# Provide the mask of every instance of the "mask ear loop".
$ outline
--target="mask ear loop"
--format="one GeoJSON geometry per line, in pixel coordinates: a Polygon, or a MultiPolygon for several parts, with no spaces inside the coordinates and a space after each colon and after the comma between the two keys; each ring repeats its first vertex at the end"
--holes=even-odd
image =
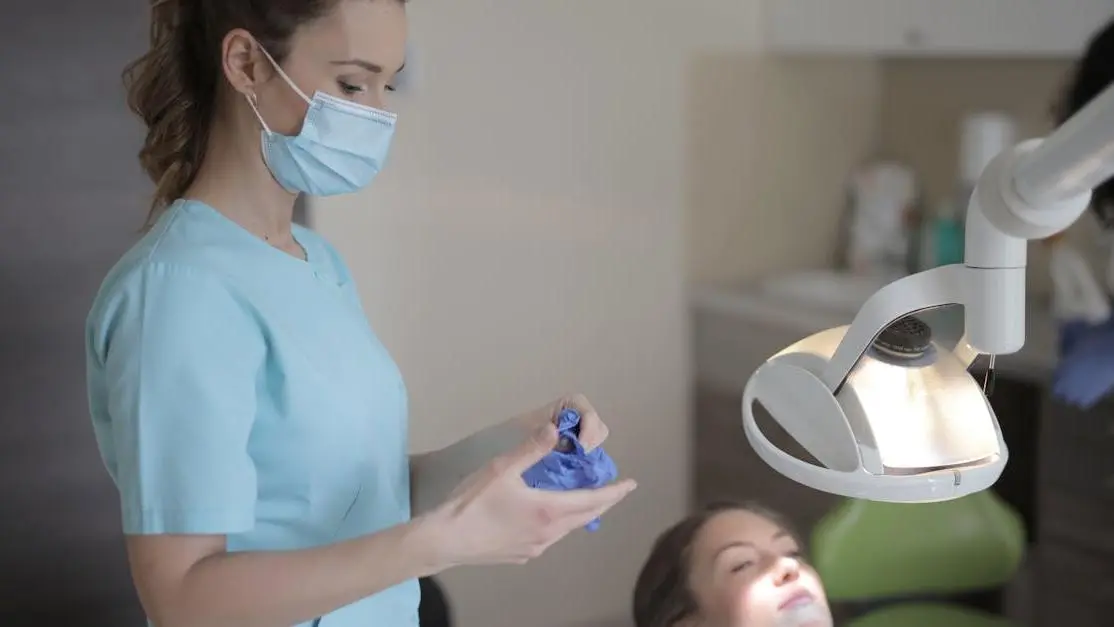
{"type": "MultiPolygon", "coordinates": [[[[271,64],[279,75],[307,104],[312,106],[312,101],[290,78],[265,48],[257,43],[259,49],[271,64]]],[[[254,93],[244,95],[266,134],[270,136],[274,134],[266,123],[258,108],[258,95],[254,93]]]]}
{"type": "Polygon", "coordinates": [[[258,98],[254,92],[250,94],[245,94],[245,98],[263,129],[268,136],[274,134],[264,120],[258,108],[257,102],[258,98]]]}
{"type": "Polygon", "coordinates": [[[276,71],[293,90],[308,104],[312,104],[311,98],[306,95],[290,78],[264,47],[260,45],[259,49],[272,65],[276,71]]]}

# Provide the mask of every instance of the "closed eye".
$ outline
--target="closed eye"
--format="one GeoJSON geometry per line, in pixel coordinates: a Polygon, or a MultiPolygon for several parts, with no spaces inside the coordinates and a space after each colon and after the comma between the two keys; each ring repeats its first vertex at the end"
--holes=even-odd
{"type": "Polygon", "coordinates": [[[339,79],[338,86],[345,95],[353,95],[363,93],[367,91],[367,87],[360,85],[355,85],[339,79]]]}
{"type": "Polygon", "coordinates": [[[736,573],[741,572],[749,568],[753,565],[753,561],[743,561],[745,562],[740,562],[733,565],[730,570],[731,573],[736,573]]]}

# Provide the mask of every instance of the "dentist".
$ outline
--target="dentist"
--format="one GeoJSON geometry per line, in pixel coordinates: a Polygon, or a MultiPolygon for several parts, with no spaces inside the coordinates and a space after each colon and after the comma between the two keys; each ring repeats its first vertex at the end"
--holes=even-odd
{"type": "Polygon", "coordinates": [[[86,330],[88,389],[95,434],[106,466],[117,486],[132,575],[147,616],[158,627],[352,627],[417,625],[417,579],[460,565],[523,563],[611,508],[634,488],[630,480],[589,491],[546,492],[527,489],[520,475],[554,448],[556,412],[570,406],[582,414],[582,440],[598,447],[608,431],[584,397],[571,397],[482,431],[447,449],[419,457],[407,456],[407,394],[395,364],[366,322],[351,276],[337,252],[316,233],[291,223],[297,193],[322,196],[355,192],[369,184],[383,166],[397,118],[383,104],[393,76],[402,66],[407,27],[404,3],[400,0],[152,0],[151,49],[125,71],[130,105],[149,128],[139,159],[157,188],[146,233],[108,274],[89,314],[86,330]]]}

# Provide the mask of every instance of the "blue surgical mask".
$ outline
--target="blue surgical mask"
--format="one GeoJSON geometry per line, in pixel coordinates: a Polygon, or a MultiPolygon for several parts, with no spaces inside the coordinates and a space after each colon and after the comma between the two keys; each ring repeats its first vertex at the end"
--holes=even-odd
{"type": "Polygon", "coordinates": [[[287,136],[272,131],[263,119],[252,96],[247,99],[261,125],[262,155],[265,163],[278,183],[292,193],[300,192],[316,196],[328,196],[355,192],[369,185],[384,165],[394,132],[397,115],[317,91],[311,99],[297,87],[267,52],[263,51],[280,76],[309,105],[300,132],[297,136],[287,136]]]}

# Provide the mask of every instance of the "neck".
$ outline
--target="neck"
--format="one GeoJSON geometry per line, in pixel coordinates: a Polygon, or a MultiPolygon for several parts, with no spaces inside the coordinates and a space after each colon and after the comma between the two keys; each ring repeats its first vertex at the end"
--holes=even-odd
{"type": "Polygon", "coordinates": [[[264,163],[261,152],[259,129],[255,121],[237,121],[226,119],[217,122],[211,130],[205,157],[197,176],[185,195],[208,204],[253,234],[279,247],[293,241],[291,232],[296,195],[282,188],[272,176],[264,163]]]}

